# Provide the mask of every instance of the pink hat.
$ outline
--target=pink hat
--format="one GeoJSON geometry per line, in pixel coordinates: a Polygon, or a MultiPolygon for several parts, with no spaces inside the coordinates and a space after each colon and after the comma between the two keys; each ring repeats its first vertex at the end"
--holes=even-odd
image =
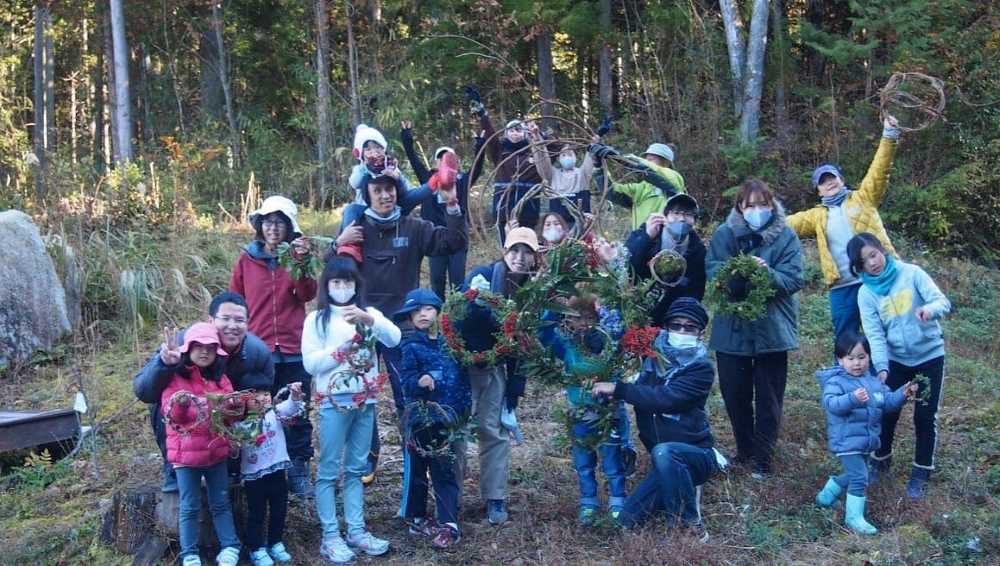
{"type": "Polygon", "coordinates": [[[181,353],[188,352],[192,343],[199,343],[203,345],[214,344],[218,346],[217,350],[217,354],[221,356],[227,356],[228,354],[222,347],[218,332],[214,325],[206,322],[200,322],[192,325],[184,332],[184,341],[180,348],[181,353]]]}

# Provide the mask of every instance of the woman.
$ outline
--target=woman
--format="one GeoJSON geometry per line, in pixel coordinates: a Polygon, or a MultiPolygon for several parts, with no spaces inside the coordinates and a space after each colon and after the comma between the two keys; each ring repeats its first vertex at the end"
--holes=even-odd
{"type": "MultiPolygon", "coordinates": [[[[941,327],[938,320],[950,311],[950,303],[927,273],[918,266],[894,259],[874,234],[861,232],[846,244],[852,273],[862,279],[862,288],[858,293],[858,303],[865,335],[870,340],[872,361],[879,378],[893,390],[921,375],[928,379],[919,385],[918,396],[925,396],[914,407],[915,453],[907,494],[912,499],[922,499],[926,493],[926,485],[934,468],[934,457],[937,435],[937,415],[942,393],[945,349],[941,327]]],[[[899,413],[883,415],[880,448],[874,452],[875,474],[888,471],[891,464],[892,445],[899,413]]]]}
{"type": "MultiPolygon", "coordinates": [[[[768,301],[766,315],[754,321],[747,321],[731,315],[718,315],[714,321],[709,346],[716,351],[720,386],[737,444],[737,463],[753,463],[753,477],[760,479],[770,472],[773,454],[779,431],[788,366],[788,350],[798,349],[797,328],[798,299],[795,295],[804,285],[801,248],[798,237],[785,221],[785,211],[766,184],[759,180],[747,180],[740,189],[727,220],[713,234],[706,260],[707,274],[710,280],[727,260],[738,254],[751,255],[760,266],[767,269],[775,295],[768,301]]],[[[746,282],[731,282],[731,293],[735,298],[748,292],[746,282]]]]}
{"type": "Polygon", "coordinates": [[[555,247],[566,239],[570,231],[570,225],[560,213],[556,212],[548,212],[543,217],[542,221],[539,225],[536,233],[543,249],[555,247]]]}
{"type": "MultiPolygon", "coordinates": [[[[317,286],[315,279],[307,277],[292,279],[286,270],[278,265],[277,248],[282,243],[290,243],[297,255],[302,256],[309,253],[308,241],[303,237],[297,222],[297,207],[292,201],[282,196],[271,196],[264,201],[261,208],[249,215],[249,222],[254,228],[256,236],[242,251],[232,273],[230,289],[244,296],[249,309],[248,329],[270,348],[274,367],[274,382],[272,394],[294,382],[303,382],[306,399],[310,397],[309,376],[303,368],[301,350],[302,329],[306,314],[305,305],[316,296],[317,286]]],[[[310,484],[308,463],[314,454],[311,443],[312,427],[307,416],[285,429],[288,450],[292,463],[288,476],[290,493],[299,497],[311,497],[312,489],[310,484]]]]}

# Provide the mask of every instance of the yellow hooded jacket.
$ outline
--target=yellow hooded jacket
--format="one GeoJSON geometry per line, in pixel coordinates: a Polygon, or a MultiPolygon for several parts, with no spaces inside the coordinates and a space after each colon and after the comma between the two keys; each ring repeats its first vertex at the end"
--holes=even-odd
{"type": "MultiPolygon", "coordinates": [[[[887,189],[889,174],[897,146],[897,141],[886,138],[882,138],[875,155],[863,180],[857,190],[851,191],[843,205],[844,211],[854,233],[869,232],[876,236],[890,254],[897,255],[889,239],[878,210],[887,189]]],[[[821,267],[825,283],[832,287],[841,277],[826,240],[828,211],[821,203],[810,209],[787,216],[787,223],[801,238],[816,237],[821,267]]]]}

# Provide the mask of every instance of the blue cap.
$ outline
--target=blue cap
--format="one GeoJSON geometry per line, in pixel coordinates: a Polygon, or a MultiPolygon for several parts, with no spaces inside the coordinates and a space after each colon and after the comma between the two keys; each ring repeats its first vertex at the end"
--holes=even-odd
{"type": "Polygon", "coordinates": [[[697,300],[691,297],[679,297],[673,301],[668,309],[664,320],[668,321],[673,318],[678,317],[684,317],[699,325],[703,329],[707,326],[709,317],[707,312],[701,303],[697,300]]]}
{"type": "Polygon", "coordinates": [[[843,175],[837,166],[830,164],[825,164],[816,168],[812,174],[811,180],[813,189],[817,188],[823,175],[827,174],[831,174],[836,176],[842,180],[844,179],[843,175]]]}
{"type": "Polygon", "coordinates": [[[417,288],[408,292],[401,308],[392,315],[393,321],[398,321],[410,313],[419,309],[424,306],[432,306],[440,311],[443,303],[439,297],[432,291],[422,288],[417,288]]]}

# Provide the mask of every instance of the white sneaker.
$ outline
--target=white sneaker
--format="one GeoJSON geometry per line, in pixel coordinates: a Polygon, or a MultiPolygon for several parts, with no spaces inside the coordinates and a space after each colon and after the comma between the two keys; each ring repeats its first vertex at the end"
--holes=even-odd
{"type": "Polygon", "coordinates": [[[349,534],[347,540],[348,545],[359,550],[369,555],[376,556],[384,554],[389,550],[389,541],[377,538],[367,531],[355,534],[349,534]]]}
{"type": "Polygon", "coordinates": [[[252,552],[250,557],[254,566],[274,566],[274,562],[272,558],[265,547],[262,547],[252,552]]]}
{"type": "Polygon", "coordinates": [[[320,555],[330,561],[336,563],[346,563],[356,559],[355,553],[348,547],[340,536],[323,539],[320,549],[320,555]]]}
{"type": "Polygon", "coordinates": [[[222,549],[215,559],[218,566],[238,566],[239,561],[240,551],[237,547],[227,547],[222,549]]]}
{"type": "Polygon", "coordinates": [[[201,566],[202,564],[199,556],[195,555],[188,555],[184,557],[182,562],[182,566],[201,566]]]}
{"type": "Polygon", "coordinates": [[[281,541],[268,548],[268,552],[274,561],[283,563],[292,561],[292,556],[287,551],[284,544],[281,541]]]}

